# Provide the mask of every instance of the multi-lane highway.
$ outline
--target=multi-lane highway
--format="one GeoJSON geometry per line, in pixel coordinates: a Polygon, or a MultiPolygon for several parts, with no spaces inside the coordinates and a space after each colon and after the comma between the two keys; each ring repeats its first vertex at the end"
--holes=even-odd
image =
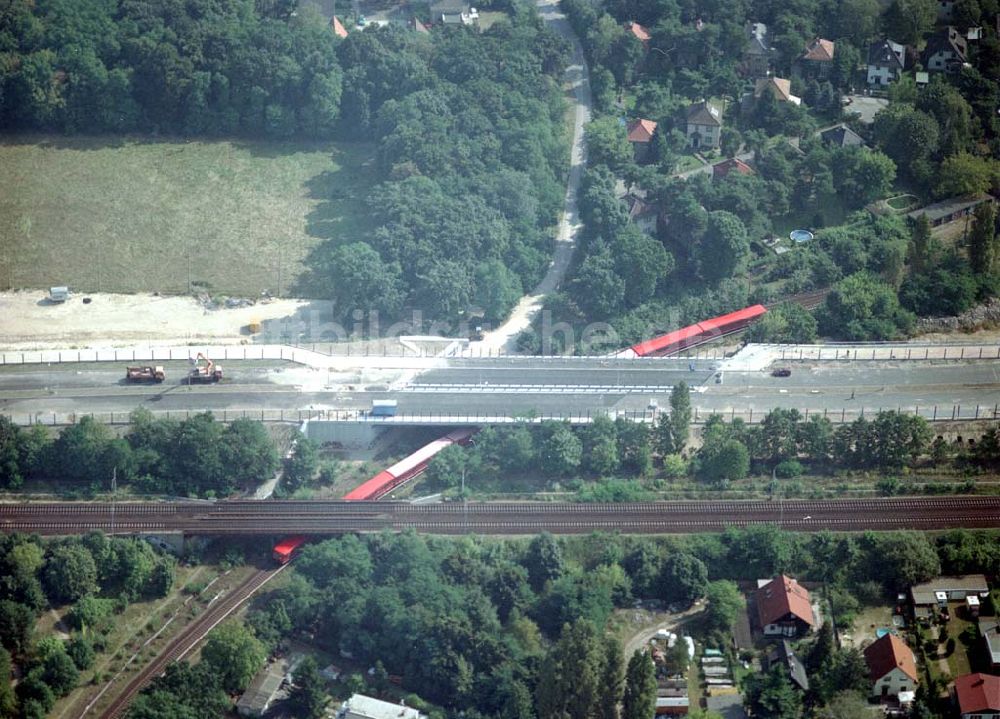
{"type": "Polygon", "coordinates": [[[0,531],[69,534],[98,530],[110,533],[150,533],[179,532],[204,535],[262,535],[303,534],[316,535],[410,529],[429,534],[466,534],[525,535],[546,531],[566,534],[585,533],[597,530],[642,534],[660,534],[720,531],[726,527],[770,523],[795,531],[837,530],[842,531],[1000,527],[1000,497],[965,497],[913,498],[813,501],[776,501],[666,502],[614,504],[524,503],[485,503],[422,505],[395,502],[283,501],[238,501],[211,503],[58,503],[0,504],[0,531]]]}
{"type": "Polygon", "coordinates": [[[937,405],[941,417],[950,417],[953,406],[962,406],[964,416],[992,417],[995,405],[1000,402],[1000,362],[989,360],[788,361],[782,364],[792,369],[791,377],[771,377],[772,364],[750,371],[733,371],[722,361],[653,359],[619,360],[608,358],[510,358],[436,359],[424,370],[354,379],[350,375],[272,361],[226,362],[226,377],[220,385],[186,386],[181,380],[186,366],[184,362],[166,363],[168,380],[160,385],[125,385],[121,363],[29,365],[0,367],[0,410],[19,421],[84,413],[117,413],[122,416],[140,405],[159,411],[324,410],[363,410],[376,398],[397,398],[400,415],[521,415],[564,416],[606,411],[644,411],[655,401],[662,407],[671,388],[682,379],[696,389],[692,404],[701,413],[717,412],[761,415],[776,406],[854,415],[883,408],[919,409],[930,417],[937,405]]]}

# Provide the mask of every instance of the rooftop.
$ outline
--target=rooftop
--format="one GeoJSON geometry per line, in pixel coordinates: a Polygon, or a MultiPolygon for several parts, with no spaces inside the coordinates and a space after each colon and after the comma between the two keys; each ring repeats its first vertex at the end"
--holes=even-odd
{"type": "Polygon", "coordinates": [[[855,146],[865,146],[864,139],[850,128],[845,125],[841,124],[820,132],[820,136],[823,141],[840,147],[855,146]]]}
{"type": "Polygon", "coordinates": [[[700,125],[712,125],[721,126],[722,122],[722,114],[721,110],[708,100],[692,104],[687,108],[686,117],[688,123],[700,125]]]}
{"type": "Polygon", "coordinates": [[[342,713],[349,719],[426,719],[417,710],[402,704],[396,704],[379,700],[365,695],[355,694],[342,705],[342,713]]]}
{"type": "Polygon", "coordinates": [[[628,142],[634,142],[647,143],[651,141],[658,124],[654,121],[646,119],[636,119],[628,124],[627,128],[628,138],[628,142]]]}
{"type": "MultiPolygon", "coordinates": [[[[983,575],[965,575],[957,577],[942,577],[923,584],[911,587],[914,604],[926,604],[935,602],[934,591],[964,591],[976,593],[988,591],[988,585],[983,575]]],[[[915,219],[923,214],[932,222],[976,206],[992,198],[988,194],[982,193],[977,195],[958,196],[937,202],[907,213],[908,217],[915,219]]]]}
{"type": "Polygon", "coordinates": [[[756,600],[759,618],[762,626],[775,623],[787,615],[791,614],[811,626],[815,625],[815,620],[808,591],[795,580],[784,575],[779,575],[759,589],[756,594],[756,600]]]}
{"type": "Polygon", "coordinates": [[[979,673],[975,673],[955,678],[955,692],[961,713],[966,714],[987,711],[1000,712],[1000,677],[979,673]]]}
{"type": "Polygon", "coordinates": [[[638,23],[634,22],[629,22],[625,24],[626,29],[636,38],[644,43],[649,41],[652,38],[647,29],[638,23]]]}
{"type": "Polygon", "coordinates": [[[883,39],[874,42],[869,45],[868,54],[868,64],[870,65],[895,67],[902,71],[905,60],[905,47],[888,39],[883,39]]]}
{"type": "Polygon", "coordinates": [[[338,18],[335,15],[331,20],[330,25],[335,35],[342,38],[346,38],[348,34],[347,30],[338,18]]]}
{"type": "Polygon", "coordinates": [[[978,623],[980,633],[986,642],[987,650],[990,654],[991,663],[995,665],[1000,663],[1000,621],[996,618],[980,618],[978,623]]]}
{"type": "Polygon", "coordinates": [[[829,62],[833,60],[835,49],[835,44],[831,41],[819,38],[815,38],[806,45],[805,51],[801,59],[809,61],[825,62],[829,62]]]}
{"type": "Polygon", "coordinates": [[[896,668],[900,669],[905,675],[915,682],[919,680],[913,652],[897,635],[889,633],[883,636],[865,649],[864,656],[869,668],[871,681],[877,681],[896,668]]]}

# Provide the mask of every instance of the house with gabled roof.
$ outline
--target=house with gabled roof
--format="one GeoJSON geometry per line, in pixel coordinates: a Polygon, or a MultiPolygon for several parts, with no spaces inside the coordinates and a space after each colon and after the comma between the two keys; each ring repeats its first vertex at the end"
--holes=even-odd
{"type": "Polygon", "coordinates": [[[911,649],[895,634],[887,633],[863,650],[864,657],[869,669],[869,677],[872,682],[871,698],[898,697],[901,692],[914,692],[918,681],[918,674],[914,655],[911,649]]]}
{"type": "Polygon", "coordinates": [[[643,43],[644,46],[648,46],[651,36],[648,30],[643,26],[638,23],[629,21],[625,23],[626,32],[630,34],[638,40],[643,43]]]}
{"type": "Polygon", "coordinates": [[[780,667],[787,675],[793,686],[804,692],[809,690],[809,682],[807,672],[801,661],[795,653],[787,639],[783,639],[778,645],[767,654],[768,668],[780,667]]]}
{"type": "Polygon", "coordinates": [[[347,30],[338,18],[335,15],[330,22],[330,26],[335,35],[341,38],[346,38],[348,34],[347,30]]]}
{"type": "Polygon", "coordinates": [[[954,682],[954,697],[962,719],[1000,719],[1000,677],[981,673],[974,673],[957,677],[954,682]]]}
{"type": "Polygon", "coordinates": [[[686,126],[686,136],[694,149],[715,149],[719,147],[723,122],[722,109],[710,101],[702,101],[688,106],[685,114],[686,126]]]}
{"type": "Polygon", "coordinates": [[[906,55],[906,48],[902,45],[887,39],[882,39],[869,44],[867,63],[867,85],[875,85],[886,86],[900,78],[904,70],[906,55]]]}
{"type": "Polygon", "coordinates": [[[764,635],[771,636],[796,637],[810,632],[817,624],[811,603],[809,592],[794,579],[784,575],[778,575],[773,579],[762,584],[754,594],[759,624],[764,635]]]}
{"type": "Polygon", "coordinates": [[[652,145],[652,141],[656,131],[657,125],[655,121],[639,118],[627,124],[627,138],[633,149],[634,158],[637,162],[641,162],[647,159],[650,153],[652,145]]]}
{"type": "Polygon", "coordinates": [[[712,166],[712,177],[713,181],[719,180],[733,173],[744,175],[754,175],[754,170],[750,166],[738,158],[730,158],[712,166]]]}
{"type": "Polygon", "coordinates": [[[965,35],[952,26],[947,26],[939,29],[931,35],[921,56],[922,62],[926,70],[940,72],[957,72],[967,60],[967,41],[965,35]]]}
{"type": "Polygon", "coordinates": [[[749,78],[764,76],[768,73],[771,62],[775,54],[774,48],[770,47],[769,31],[766,24],[758,22],[748,22],[745,27],[747,44],[743,52],[740,70],[744,76],[749,78]]]}
{"type": "Polygon", "coordinates": [[[791,82],[787,79],[775,77],[768,77],[758,79],[755,84],[754,95],[755,100],[759,99],[766,94],[772,95],[779,102],[789,102],[796,105],[800,105],[802,101],[800,97],[794,96],[791,92],[791,82]]]}
{"type": "Polygon", "coordinates": [[[817,37],[807,44],[803,53],[798,59],[796,66],[800,74],[810,77],[824,78],[829,76],[833,63],[835,51],[835,42],[817,37]]]}
{"type": "Polygon", "coordinates": [[[819,133],[821,139],[824,143],[838,147],[846,147],[853,146],[866,147],[864,139],[850,128],[844,124],[840,124],[829,128],[819,133]]]}

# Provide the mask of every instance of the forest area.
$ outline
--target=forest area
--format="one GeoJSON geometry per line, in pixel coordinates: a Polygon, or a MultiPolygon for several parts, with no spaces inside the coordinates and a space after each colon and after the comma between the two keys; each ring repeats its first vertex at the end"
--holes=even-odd
{"type": "MultiPolygon", "coordinates": [[[[436,28],[432,34],[418,34],[402,26],[373,27],[339,38],[313,7],[285,1],[151,2],[144,0],[18,0],[0,8],[0,130],[9,133],[46,131],[54,134],[354,142],[374,144],[377,175],[372,191],[359,198],[365,218],[351,237],[314,227],[320,241],[304,262],[308,269],[289,290],[296,295],[334,300],[338,321],[356,309],[394,319],[406,309],[421,309],[434,320],[454,323],[474,304],[493,322],[503,318],[524,291],[538,281],[546,267],[568,159],[561,75],[569,56],[568,42],[544,26],[532,4],[522,0],[492,4],[506,16],[487,30],[436,28]]],[[[349,188],[331,187],[329,201],[336,202],[349,188]]]]}
{"type": "MultiPolygon", "coordinates": [[[[321,717],[329,690],[342,697],[355,692],[402,699],[436,719],[462,712],[468,717],[515,719],[555,719],[569,712],[591,719],[639,719],[650,715],[656,687],[649,658],[624,657],[622,643],[607,631],[609,618],[644,598],[686,607],[703,597],[708,600],[692,630],[700,645],[725,647],[745,602],[736,582],[783,573],[823,584],[838,623],[847,623],[866,606],[880,604],[910,585],[941,573],[996,572],[998,557],[993,533],[957,531],[936,536],[904,532],[855,535],[785,533],[772,525],[683,538],[642,538],[600,534],[560,540],[546,534],[524,541],[499,541],[485,538],[433,539],[409,533],[343,537],[313,544],[303,551],[290,582],[258,599],[242,628],[230,634],[234,670],[222,681],[249,681],[244,657],[260,657],[293,637],[302,637],[349,669],[331,685],[321,678],[310,658],[288,701],[300,717],[321,717]]],[[[771,719],[860,719],[871,712],[863,699],[870,684],[859,649],[837,647],[829,624],[801,645],[813,686],[804,696],[792,690],[786,676],[767,672],[748,682],[747,704],[756,717],[771,719]],[[845,716],[844,706],[862,712],[845,716]]],[[[175,666],[141,697],[131,716],[163,719],[206,710],[222,698],[220,681],[197,667],[175,666]]],[[[928,693],[918,701],[917,717],[941,717],[935,695],[928,693]]],[[[693,707],[691,716],[714,719],[715,715],[693,707]]]]}

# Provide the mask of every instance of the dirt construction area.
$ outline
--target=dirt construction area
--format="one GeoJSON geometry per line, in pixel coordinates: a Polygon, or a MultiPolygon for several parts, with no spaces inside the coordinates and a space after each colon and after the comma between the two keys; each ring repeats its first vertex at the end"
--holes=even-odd
{"type": "Polygon", "coordinates": [[[191,343],[237,343],[250,339],[246,329],[252,321],[262,321],[290,316],[308,303],[302,300],[279,299],[246,307],[209,310],[192,297],[166,297],[143,294],[126,295],[112,294],[74,295],[66,303],[54,304],[48,302],[46,293],[40,291],[0,292],[0,347],[7,349],[26,349],[150,345],[181,345],[191,343]]]}

